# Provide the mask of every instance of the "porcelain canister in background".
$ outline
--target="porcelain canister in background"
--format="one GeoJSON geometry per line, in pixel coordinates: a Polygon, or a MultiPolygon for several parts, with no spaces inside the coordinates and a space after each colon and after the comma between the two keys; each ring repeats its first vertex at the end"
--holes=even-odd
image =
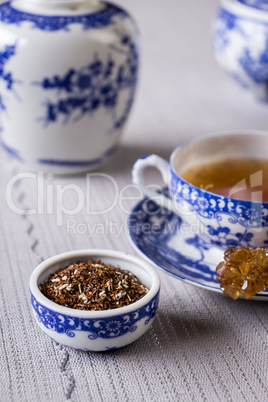
{"type": "Polygon", "coordinates": [[[219,11],[214,25],[213,34],[213,42],[215,55],[218,62],[222,68],[234,78],[238,83],[247,88],[259,99],[268,103],[268,0],[221,0],[219,11]]]}
{"type": "Polygon", "coordinates": [[[109,3],[92,0],[15,0],[0,4],[0,140],[4,149],[17,160],[32,168],[57,173],[67,173],[95,169],[116,149],[130,111],[133,102],[138,73],[138,36],[135,24],[130,16],[122,9],[109,3]]]}

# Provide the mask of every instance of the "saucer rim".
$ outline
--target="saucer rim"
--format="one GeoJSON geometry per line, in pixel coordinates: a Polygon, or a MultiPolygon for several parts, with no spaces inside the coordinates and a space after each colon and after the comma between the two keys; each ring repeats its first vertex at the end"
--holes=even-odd
{"type": "MultiPolygon", "coordinates": [[[[162,271],[170,276],[188,284],[193,286],[211,291],[215,293],[220,294],[227,297],[221,290],[220,288],[213,287],[209,285],[199,283],[195,281],[186,278],[181,275],[177,275],[171,272],[166,268],[160,265],[151,259],[141,250],[140,250],[138,246],[134,241],[131,235],[131,230],[130,219],[135,217],[134,212],[137,211],[146,200],[151,200],[151,197],[146,196],[136,204],[131,210],[128,216],[127,221],[127,235],[129,239],[132,246],[137,253],[148,262],[158,268],[162,271]]],[[[268,301],[268,290],[266,296],[263,291],[248,299],[243,296],[239,296],[238,300],[255,301],[268,301]]],[[[163,190],[167,187],[163,186],[163,190]]],[[[171,212],[175,214],[172,210],[171,212]]],[[[216,247],[211,246],[216,249],[216,247]]],[[[181,215],[176,215],[179,216],[181,215]]]]}

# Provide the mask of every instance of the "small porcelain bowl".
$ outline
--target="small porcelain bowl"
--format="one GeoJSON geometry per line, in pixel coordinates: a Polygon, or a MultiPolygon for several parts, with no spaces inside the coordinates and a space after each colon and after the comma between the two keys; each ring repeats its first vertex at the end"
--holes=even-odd
{"type": "Polygon", "coordinates": [[[136,257],[117,251],[96,249],[96,250],[77,250],[57,255],[46,260],[36,267],[31,276],[29,282],[33,312],[38,325],[45,333],[57,342],[66,346],[86,351],[105,351],[122,347],[133,342],[144,334],[151,325],[156,314],[159,299],[160,285],[159,277],[155,269],[148,263],[136,257]],[[128,306],[104,311],[82,311],[58,305],[51,301],[40,292],[39,285],[49,278],[50,274],[75,262],[89,259],[101,261],[131,272],[138,277],[141,283],[149,287],[149,292],[140,300],[128,306]]]}

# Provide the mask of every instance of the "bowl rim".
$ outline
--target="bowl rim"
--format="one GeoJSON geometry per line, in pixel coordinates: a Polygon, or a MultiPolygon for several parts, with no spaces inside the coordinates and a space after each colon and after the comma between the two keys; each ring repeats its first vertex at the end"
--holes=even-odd
{"type": "Polygon", "coordinates": [[[30,292],[35,299],[43,306],[57,313],[67,316],[78,317],[88,319],[102,318],[127,314],[137,310],[149,303],[158,293],[161,285],[159,276],[152,264],[140,258],[121,251],[102,249],[79,249],[57,254],[41,262],[34,270],[30,276],[29,283],[30,292]],[[62,306],[50,300],[42,294],[37,285],[40,275],[55,264],[63,263],[67,260],[74,259],[74,261],[85,257],[102,259],[103,257],[108,258],[110,257],[119,259],[119,266],[124,261],[135,263],[144,269],[150,276],[152,280],[152,284],[147,294],[141,299],[127,306],[117,308],[108,310],[86,311],[70,308],[71,307],[62,306]]]}

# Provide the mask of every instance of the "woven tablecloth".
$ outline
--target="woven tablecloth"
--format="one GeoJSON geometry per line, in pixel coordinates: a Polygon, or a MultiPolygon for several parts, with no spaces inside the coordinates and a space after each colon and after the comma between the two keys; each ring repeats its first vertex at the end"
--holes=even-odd
{"type": "MultiPolygon", "coordinates": [[[[6,200],[6,187],[19,171],[11,159],[1,153],[0,186],[1,201],[0,216],[1,228],[0,239],[0,401],[181,401],[263,401],[268,399],[268,337],[267,302],[234,301],[220,294],[192,286],[171,277],[159,270],[162,285],[159,311],[153,325],[144,336],[129,346],[111,352],[93,353],[72,350],[56,343],[42,333],[35,323],[31,310],[28,286],[29,276],[38,263],[43,259],[68,250],[87,248],[107,248],[136,254],[128,238],[126,224],[128,215],[139,199],[133,188],[126,188],[131,182],[131,167],[137,158],[154,152],[167,159],[173,148],[184,140],[212,131],[231,129],[267,128],[268,118],[267,105],[256,102],[251,95],[239,87],[223,73],[214,61],[210,37],[211,26],[217,7],[216,0],[193,1],[167,0],[121,0],[116,2],[128,9],[135,18],[140,28],[142,49],[141,69],[136,101],[119,150],[109,163],[87,181],[86,175],[62,177],[39,176],[44,192],[44,199],[40,194],[36,179],[18,180],[12,190],[12,199],[6,200]],[[90,201],[90,214],[86,207],[71,215],[57,210],[57,190],[69,184],[76,184],[90,201]],[[110,209],[115,187],[129,197],[118,202],[110,209]],[[85,223],[90,223],[90,229],[85,230],[85,223]]],[[[64,198],[66,211],[74,207],[77,200],[71,190],[69,196],[64,198]]]]}

